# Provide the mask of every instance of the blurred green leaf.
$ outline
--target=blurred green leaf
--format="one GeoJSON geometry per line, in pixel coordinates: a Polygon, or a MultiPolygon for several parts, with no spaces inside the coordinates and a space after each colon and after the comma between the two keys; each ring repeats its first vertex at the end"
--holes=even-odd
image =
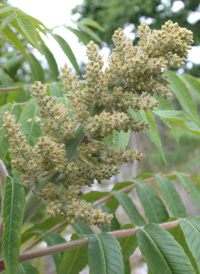
{"type": "Polygon", "coordinates": [[[7,26],[5,26],[5,27],[2,31],[2,33],[11,43],[15,47],[27,58],[29,58],[28,54],[26,52],[24,47],[22,43],[15,33],[12,30],[12,29],[7,26]]]}
{"type": "Polygon", "coordinates": [[[81,74],[80,73],[79,67],[73,52],[71,48],[67,42],[60,36],[56,34],[53,34],[54,39],[55,39],[60,46],[63,51],[66,55],[73,66],[77,73],[77,74],[81,74]]]}
{"type": "Polygon", "coordinates": [[[200,127],[191,119],[183,112],[181,111],[171,110],[165,111],[159,110],[155,110],[157,111],[153,111],[153,113],[160,117],[162,117],[170,120],[175,122],[177,124],[190,131],[199,136],[200,136],[200,127]]]}
{"type": "Polygon", "coordinates": [[[179,76],[184,82],[186,84],[190,87],[195,94],[199,102],[200,102],[200,79],[188,74],[182,73],[184,74],[179,75],[179,76]]]}
{"type": "Polygon", "coordinates": [[[94,31],[90,28],[84,24],[83,24],[80,22],[76,22],[77,26],[85,33],[89,35],[89,37],[90,37],[96,41],[97,42],[101,44],[102,42],[102,40],[98,37],[100,36],[96,35],[94,31]]]}
{"type": "Polygon", "coordinates": [[[194,101],[192,96],[190,92],[185,84],[177,74],[172,71],[165,71],[165,73],[168,77],[171,83],[169,86],[173,93],[175,93],[175,95],[181,105],[188,115],[193,119],[196,124],[200,125],[200,121],[197,109],[194,101]]]}
{"type": "Polygon", "coordinates": [[[86,45],[88,44],[90,40],[86,34],[85,36],[85,33],[73,28],[69,26],[64,27],[76,35],[81,42],[85,45],[86,45]]]}
{"type": "Polygon", "coordinates": [[[39,47],[38,42],[36,31],[34,24],[33,25],[32,21],[25,17],[18,16],[17,21],[19,25],[19,26],[23,32],[25,38],[27,37],[29,41],[30,41],[32,45],[40,51],[39,47]]]}
{"type": "Polygon", "coordinates": [[[28,60],[31,70],[32,74],[31,72],[31,77],[33,82],[36,81],[40,81],[44,83],[45,79],[44,72],[42,67],[40,63],[37,59],[33,54],[29,54],[30,60],[28,60]]]}
{"type": "Polygon", "coordinates": [[[17,17],[17,14],[15,12],[11,12],[2,22],[0,27],[0,31],[1,31],[13,20],[17,17]]]}
{"type": "Polygon", "coordinates": [[[78,22],[84,25],[86,25],[94,28],[99,30],[100,31],[105,32],[104,28],[101,27],[99,23],[95,21],[90,18],[86,18],[86,17],[82,19],[78,22]]]}
{"type": "Polygon", "coordinates": [[[27,102],[22,111],[21,114],[19,121],[21,131],[26,135],[28,143],[33,146],[36,142],[38,137],[42,135],[40,128],[39,108],[36,105],[35,107],[36,100],[34,97],[27,102]]]}
{"type": "Polygon", "coordinates": [[[39,274],[38,270],[34,267],[32,266],[30,262],[27,261],[27,262],[20,263],[18,269],[18,274],[39,274]]]}
{"type": "Polygon", "coordinates": [[[57,64],[53,54],[52,53],[48,48],[46,45],[41,44],[40,47],[41,52],[43,53],[48,63],[51,75],[51,79],[54,81],[57,81],[58,79],[59,73],[57,64]]]}
{"type": "Polygon", "coordinates": [[[55,82],[49,85],[49,92],[51,96],[54,96],[58,98],[60,97],[64,97],[66,94],[63,88],[63,85],[62,84],[58,82],[55,82]]]}

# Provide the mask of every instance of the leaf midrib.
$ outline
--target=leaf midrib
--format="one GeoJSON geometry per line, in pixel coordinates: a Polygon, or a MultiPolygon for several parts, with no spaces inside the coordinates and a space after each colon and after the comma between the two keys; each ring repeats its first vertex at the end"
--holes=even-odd
{"type": "Polygon", "coordinates": [[[149,234],[143,229],[141,229],[147,236],[156,248],[160,253],[169,270],[171,274],[174,274],[170,271],[172,270],[170,269],[168,264],[164,256],[161,251],[158,247],[153,239],[154,238],[151,238],[149,234]]]}

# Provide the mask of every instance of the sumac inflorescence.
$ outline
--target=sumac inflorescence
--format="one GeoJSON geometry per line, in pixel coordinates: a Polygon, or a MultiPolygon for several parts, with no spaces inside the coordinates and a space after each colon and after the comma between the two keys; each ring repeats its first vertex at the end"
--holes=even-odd
{"type": "Polygon", "coordinates": [[[166,98],[171,94],[166,86],[169,82],[162,70],[168,66],[179,67],[183,64],[183,58],[186,58],[190,43],[192,43],[192,32],[169,21],[164,24],[161,30],[152,30],[143,23],[139,28],[139,41],[138,46],[133,46],[132,42],[124,34],[120,28],[114,32],[113,39],[115,47],[104,70],[102,58],[98,52],[97,46],[91,41],[87,47],[87,54],[89,61],[86,68],[85,82],[81,81],[72,73],[66,64],[62,69],[61,79],[66,90],[66,96],[72,106],[68,108],[62,103],[56,103],[55,97],[49,96],[45,86],[37,81],[33,87],[32,96],[36,98],[36,103],[40,110],[41,127],[43,134],[33,147],[29,145],[24,134],[20,130],[20,125],[15,123],[15,118],[6,111],[3,126],[7,131],[7,136],[11,146],[10,151],[12,158],[12,167],[18,170],[25,185],[34,189],[40,179],[50,175],[57,175],[57,179],[48,183],[43,189],[41,193],[35,193],[47,201],[47,211],[53,215],[61,215],[71,223],[81,220],[89,224],[96,224],[100,226],[110,222],[112,216],[102,212],[100,208],[95,209],[88,203],[80,198],[82,186],[91,186],[96,179],[99,183],[108,179],[119,172],[120,166],[124,163],[142,159],[143,154],[133,149],[129,150],[117,149],[107,146],[106,139],[115,131],[131,131],[138,132],[148,129],[149,125],[144,121],[133,118],[129,112],[131,108],[134,112],[152,110],[158,103],[153,94],[166,98]]]}

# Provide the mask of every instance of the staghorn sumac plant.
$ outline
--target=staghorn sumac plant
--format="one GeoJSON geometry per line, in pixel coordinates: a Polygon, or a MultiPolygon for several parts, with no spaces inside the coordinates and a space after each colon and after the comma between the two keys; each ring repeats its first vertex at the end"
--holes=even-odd
{"type": "MultiPolygon", "coordinates": [[[[31,131],[16,121],[16,117],[7,110],[4,115],[3,128],[10,145],[9,154],[11,165],[16,177],[5,176],[3,206],[3,259],[0,263],[1,270],[5,267],[6,273],[17,273],[17,271],[35,271],[29,263],[23,263],[18,267],[18,263],[53,253],[57,273],[78,273],[89,263],[90,273],[130,273],[129,258],[138,244],[151,273],[196,273],[199,269],[199,252],[191,237],[194,232],[200,242],[200,218],[192,217],[186,219],[186,212],[181,199],[169,178],[177,177],[185,188],[190,188],[191,193],[195,193],[195,187],[188,178],[188,174],[172,173],[161,175],[155,175],[156,182],[174,218],[183,218],[179,220],[168,221],[169,214],[158,194],[146,183],[152,181],[154,177],[145,178],[141,181],[137,179],[111,193],[102,194],[96,198],[82,195],[82,186],[92,186],[95,180],[100,183],[118,173],[122,164],[142,159],[144,155],[135,149],[126,150],[123,146],[117,148],[109,144],[109,138],[115,134],[125,134],[131,131],[137,132],[149,130],[150,126],[147,121],[136,118],[133,113],[152,111],[159,103],[159,98],[166,98],[170,96],[169,81],[163,70],[167,67],[180,67],[187,55],[192,39],[192,32],[169,21],[164,24],[161,30],[152,30],[143,23],[139,28],[139,45],[135,47],[119,28],[113,35],[114,48],[105,68],[97,47],[92,40],[87,46],[88,63],[86,68],[85,81],[80,80],[66,64],[62,69],[61,79],[66,95],[63,101],[51,95],[47,86],[37,82],[32,86],[32,97],[30,101],[37,115],[28,119],[31,124],[31,131]],[[30,253],[19,254],[22,221],[26,223],[35,213],[41,202],[45,203],[47,212],[51,215],[47,229],[43,227],[36,239],[24,248],[26,252],[42,240],[52,247],[30,253]],[[121,228],[114,213],[120,203],[133,224],[121,228]],[[135,187],[145,213],[145,217],[140,214],[131,199],[125,193],[135,187]],[[66,242],[57,232],[66,225],[72,225],[77,233],[72,235],[70,244],[66,242]],[[89,225],[96,225],[102,230],[102,234],[95,234],[89,225]],[[24,208],[24,186],[30,189],[24,208]],[[177,235],[184,234],[185,242],[183,248],[177,235]],[[89,242],[88,253],[85,245],[89,242]],[[117,238],[125,237],[125,241],[117,238]],[[164,229],[171,229],[171,233],[164,229]],[[80,260],[75,262],[74,257],[80,260]],[[150,224],[146,226],[147,219],[150,224]],[[106,202],[105,206],[100,206],[106,202]]],[[[22,244],[35,234],[31,228],[22,235],[22,244]]]]}

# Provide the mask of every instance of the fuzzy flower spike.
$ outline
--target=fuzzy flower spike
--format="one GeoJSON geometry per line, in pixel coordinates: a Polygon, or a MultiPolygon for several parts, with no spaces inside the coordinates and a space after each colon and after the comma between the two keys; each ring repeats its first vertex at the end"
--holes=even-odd
{"type": "Polygon", "coordinates": [[[91,186],[96,179],[99,183],[110,178],[118,173],[121,165],[127,162],[131,162],[135,159],[140,160],[144,156],[141,152],[134,150],[115,149],[106,145],[107,138],[115,131],[119,132],[131,130],[135,132],[146,130],[150,127],[145,121],[138,120],[132,117],[129,111],[131,109],[136,112],[140,110],[148,111],[153,109],[159,103],[152,95],[166,98],[171,95],[166,85],[170,83],[162,70],[168,66],[179,67],[183,64],[183,58],[186,58],[192,42],[192,32],[169,21],[161,29],[151,31],[149,27],[142,23],[139,29],[139,41],[138,46],[133,46],[131,40],[126,37],[121,29],[116,30],[113,36],[113,40],[115,47],[108,61],[108,66],[104,71],[102,58],[99,54],[97,45],[92,41],[87,45],[88,64],[87,64],[84,85],[70,70],[66,64],[62,69],[61,79],[66,92],[66,96],[72,106],[69,110],[63,103],[56,104],[55,99],[48,95],[46,88],[39,82],[34,83],[32,96],[37,99],[37,105],[40,109],[40,115],[43,122],[41,126],[42,135],[33,147],[28,144],[26,137],[20,130],[20,125],[16,123],[14,117],[7,112],[5,113],[3,126],[6,131],[9,142],[13,168],[21,172],[21,177],[25,185],[34,188],[40,179],[46,176],[58,174],[56,181],[51,181],[43,188],[42,192],[37,194],[47,202],[47,210],[52,216],[59,215],[66,219],[72,224],[80,220],[86,223],[101,226],[111,222],[112,216],[102,212],[101,208],[94,208],[88,203],[80,198],[82,186],[91,186]]]}

